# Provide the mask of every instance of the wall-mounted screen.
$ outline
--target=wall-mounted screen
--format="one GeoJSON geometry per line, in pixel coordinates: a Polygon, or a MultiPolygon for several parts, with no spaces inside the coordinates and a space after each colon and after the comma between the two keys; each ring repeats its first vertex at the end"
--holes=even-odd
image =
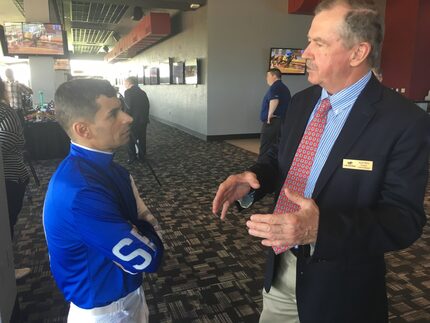
{"type": "Polygon", "coordinates": [[[151,67],[150,70],[150,83],[151,85],[155,85],[159,84],[159,71],[157,67],[151,67]]]}
{"type": "Polygon", "coordinates": [[[198,65],[198,60],[196,59],[192,59],[190,60],[186,60],[185,63],[185,83],[188,84],[199,84],[198,65]]]}
{"type": "Polygon", "coordinates": [[[142,82],[146,85],[150,85],[150,67],[146,66],[144,66],[144,82],[142,82]]]}
{"type": "Polygon", "coordinates": [[[270,57],[269,68],[277,68],[284,74],[302,75],[306,73],[306,60],[302,56],[304,50],[295,48],[271,48],[270,53],[270,57]]]}
{"type": "Polygon", "coordinates": [[[179,61],[177,62],[173,62],[172,67],[172,83],[175,84],[185,84],[184,73],[184,65],[185,65],[183,61],[179,61]]]}
{"type": "Polygon", "coordinates": [[[159,72],[160,84],[171,84],[171,61],[170,59],[159,63],[159,72]]]}
{"type": "Polygon", "coordinates": [[[60,24],[42,23],[4,23],[4,29],[7,51],[6,55],[14,56],[15,55],[27,57],[28,56],[52,56],[56,57],[63,56],[67,53],[66,37],[60,24]]]}
{"type": "Polygon", "coordinates": [[[141,71],[137,70],[137,72],[136,76],[138,81],[138,85],[143,85],[144,83],[144,70],[142,69],[141,71]]]}

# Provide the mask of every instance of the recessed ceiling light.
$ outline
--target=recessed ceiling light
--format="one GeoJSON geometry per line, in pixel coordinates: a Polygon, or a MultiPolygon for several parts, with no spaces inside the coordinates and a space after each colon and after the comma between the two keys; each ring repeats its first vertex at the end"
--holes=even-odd
{"type": "Polygon", "coordinates": [[[198,9],[200,6],[200,4],[196,3],[191,3],[190,6],[191,9],[198,9]]]}

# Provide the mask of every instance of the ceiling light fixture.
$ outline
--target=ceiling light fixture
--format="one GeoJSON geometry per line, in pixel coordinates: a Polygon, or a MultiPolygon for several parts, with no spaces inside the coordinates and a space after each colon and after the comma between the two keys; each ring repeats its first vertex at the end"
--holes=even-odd
{"type": "Polygon", "coordinates": [[[200,4],[196,3],[191,3],[190,6],[191,9],[196,9],[200,8],[200,4]]]}

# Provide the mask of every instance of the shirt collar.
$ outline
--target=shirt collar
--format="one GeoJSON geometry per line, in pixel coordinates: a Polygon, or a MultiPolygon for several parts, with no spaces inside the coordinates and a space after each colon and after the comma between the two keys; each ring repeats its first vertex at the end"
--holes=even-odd
{"type": "Polygon", "coordinates": [[[353,105],[360,94],[370,79],[371,77],[371,71],[366,74],[359,80],[355,83],[335,94],[329,95],[327,91],[323,87],[321,94],[320,101],[326,98],[329,98],[332,109],[334,114],[336,115],[340,113],[344,110],[353,105]]]}
{"type": "Polygon", "coordinates": [[[103,165],[107,165],[111,163],[113,159],[114,153],[110,152],[102,151],[90,148],[73,142],[71,142],[71,149],[70,154],[74,156],[78,156],[84,158],[84,159],[88,159],[98,164],[103,165]]]}

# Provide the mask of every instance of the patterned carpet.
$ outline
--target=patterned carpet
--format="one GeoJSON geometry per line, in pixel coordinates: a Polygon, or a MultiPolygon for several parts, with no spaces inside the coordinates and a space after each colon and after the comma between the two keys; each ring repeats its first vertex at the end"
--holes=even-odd
{"type": "MultiPolygon", "coordinates": [[[[161,188],[145,163],[128,166],[146,203],[160,221],[166,246],[164,265],[158,273],[146,276],[144,286],[152,322],[218,322],[222,323],[257,322],[262,306],[261,292],[265,259],[264,249],[256,239],[249,237],[245,229],[245,222],[250,214],[249,210],[240,214],[235,211],[223,223],[211,214],[211,203],[219,183],[229,174],[241,171],[255,160],[256,155],[223,142],[205,142],[175,129],[154,121],[148,128],[148,151],[149,161],[161,183],[161,188]]],[[[32,267],[32,273],[18,283],[22,322],[66,322],[68,307],[51,276],[41,220],[41,211],[47,183],[60,160],[50,160],[33,162],[42,185],[38,189],[32,182],[16,228],[15,252],[17,267],[32,267]]],[[[430,322],[430,230],[427,224],[423,237],[408,250],[388,255],[388,291],[390,299],[390,322],[430,322]]],[[[253,208],[253,212],[265,212],[271,203],[271,198],[267,197],[253,208]]],[[[118,162],[125,165],[126,151],[119,151],[115,157],[118,162]]],[[[430,195],[426,199],[426,209],[430,209],[430,195]]]]}

